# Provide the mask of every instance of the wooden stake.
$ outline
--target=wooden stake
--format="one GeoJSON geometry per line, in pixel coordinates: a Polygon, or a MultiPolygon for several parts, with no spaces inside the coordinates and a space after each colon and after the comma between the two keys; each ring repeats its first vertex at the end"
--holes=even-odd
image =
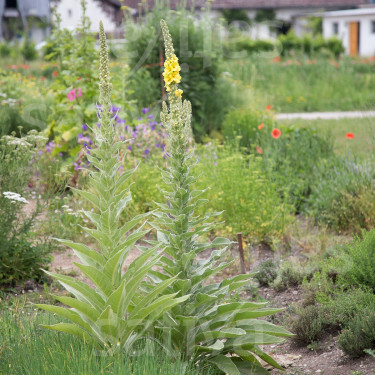
{"type": "Polygon", "coordinates": [[[241,273],[244,274],[246,273],[245,264],[244,255],[243,244],[242,237],[242,233],[238,233],[237,235],[239,251],[240,259],[241,269],[241,273]]]}

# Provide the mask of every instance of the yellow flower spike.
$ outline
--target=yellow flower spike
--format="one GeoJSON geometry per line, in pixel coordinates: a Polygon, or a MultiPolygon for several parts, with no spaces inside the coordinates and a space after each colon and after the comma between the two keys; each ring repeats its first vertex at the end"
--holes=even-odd
{"type": "Polygon", "coordinates": [[[168,92],[169,90],[170,92],[170,85],[174,83],[180,83],[181,79],[181,77],[179,73],[181,69],[178,63],[178,59],[175,54],[173,54],[165,61],[164,66],[164,70],[163,75],[165,82],[165,86],[168,92]]]}
{"type": "Polygon", "coordinates": [[[179,89],[175,91],[175,95],[179,98],[181,98],[183,93],[183,90],[179,89]]]}

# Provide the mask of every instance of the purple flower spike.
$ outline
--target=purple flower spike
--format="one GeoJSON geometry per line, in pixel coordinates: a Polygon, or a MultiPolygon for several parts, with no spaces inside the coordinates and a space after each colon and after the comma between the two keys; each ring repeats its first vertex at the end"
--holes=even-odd
{"type": "Polygon", "coordinates": [[[39,155],[42,155],[43,153],[42,149],[41,151],[40,149],[38,152],[39,155]]]}
{"type": "Polygon", "coordinates": [[[147,149],[144,151],[145,155],[148,155],[150,151],[148,150],[150,149],[147,149]]]}
{"type": "Polygon", "coordinates": [[[100,129],[101,125],[100,122],[99,124],[98,122],[97,125],[100,129]]]}
{"type": "Polygon", "coordinates": [[[87,129],[88,131],[88,126],[85,124],[83,124],[82,127],[82,129],[86,131],[87,129]]]}
{"type": "Polygon", "coordinates": [[[148,108],[143,108],[142,111],[143,114],[145,114],[149,112],[150,110],[150,108],[146,107],[148,108]]]}
{"type": "Polygon", "coordinates": [[[79,133],[81,134],[78,134],[77,138],[79,139],[83,138],[83,134],[79,133]]]}
{"type": "Polygon", "coordinates": [[[132,149],[132,148],[129,144],[128,149],[130,152],[132,149]]]}
{"type": "Polygon", "coordinates": [[[154,115],[150,114],[148,117],[148,119],[153,120],[154,119],[154,115]]]}

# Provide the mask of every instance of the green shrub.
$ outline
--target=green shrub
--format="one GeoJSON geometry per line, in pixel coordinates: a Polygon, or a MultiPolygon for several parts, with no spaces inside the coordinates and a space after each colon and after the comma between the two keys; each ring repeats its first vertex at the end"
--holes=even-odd
{"type": "Polygon", "coordinates": [[[304,282],[303,287],[307,292],[302,303],[303,308],[298,309],[297,316],[292,319],[292,329],[297,335],[297,339],[305,344],[309,344],[322,338],[325,332],[336,334],[342,330],[357,324],[352,322],[358,317],[364,320],[367,315],[367,310],[375,311],[375,296],[371,289],[348,289],[341,283],[336,283],[323,271],[315,274],[310,282],[304,282]],[[305,302],[308,297],[308,303],[305,302]]]}
{"type": "Polygon", "coordinates": [[[291,331],[295,333],[295,340],[300,342],[304,344],[310,344],[314,342],[318,341],[323,337],[327,327],[326,316],[325,318],[326,313],[324,307],[317,305],[311,305],[297,311],[298,316],[292,320],[290,325],[291,331]]]}
{"type": "Polygon", "coordinates": [[[365,355],[364,349],[375,349],[375,315],[374,306],[363,310],[358,314],[356,314],[340,336],[338,342],[340,349],[341,349],[352,358],[356,358],[365,355]]]}
{"type": "Polygon", "coordinates": [[[21,138],[16,138],[12,136],[5,136],[0,139],[0,226],[0,286],[12,285],[30,279],[40,280],[42,276],[41,268],[46,268],[50,260],[49,254],[51,250],[48,240],[36,238],[33,231],[36,218],[40,211],[40,205],[38,201],[36,207],[26,214],[23,207],[28,201],[24,197],[27,191],[27,186],[32,176],[30,165],[35,155],[35,145],[40,143],[40,137],[33,133],[21,138]]]}
{"type": "Polygon", "coordinates": [[[262,170],[262,159],[253,155],[247,156],[228,147],[216,147],[211,144],[207,144],[199,152],[201,162],[196,167],[197,174],[202,175],[197,186],[201,187],[210,186],[213,191],[210,195],[210,200],[207,206],[208,210],[215,212],[222,211],[225,224],[220,226],[222,231],[232,233],[241,232],[256,241],[271,243],[273,238],[280,238],[293,219],[290,215],[291,207],[280,198],[274,185],[262,170]]]}
{"type": "Polygon", "coordinates": [[[273,285],[274,289],[278,291],[282,291],[287,289],[291,287],[295,287],[303,283],[302,282],[304,277],[304,273],[302,267],[289,261],[283,261],[278,271],[275,279],[273,285]]]}
{"type": "Polygon", "coordinates": [[[10,55],[11,51],[11,47],[8,43],[4,42],[3,42],[1,43],[0,44],[0,57],[8,57],[10,55]]]}
{"type": "Polygon", "coordinates": [[[287,127],[277,124],[268,111],[246,110],[234,110],[227,114],[223,127],[223,134],[227,143],[239,145],[245,152],[255,154],[262,154],[263,162],[263,168],[274,182],[281,196],[289,198],[298,212],[301,208],[305,200],[310,194],[314,176],[312,172],[320,159],[325,160],[333,155],[333,148],[331,140],[319,135],[314,129],[294,127],[287,127]],[[281,136],[276,140],[270,135],[273,128],[281,129],[281,136]]]}
{"type": "Polygon", "coordinates": [[[224,55],[230,57],[231,57],[233,52],[240,53],[242,58],[243,57],[257,53],[265,52],[269,52],[275,50],[276,46],[272,41],[264,40],[253,40],[244,36],[240,36],[242,37],[237,37],[233,39],[226,42],[224,46],[224,55]]]}
{"type": "MultiPolygon", "coordinates": [[[[132,17],[128,17],[125,24],[125,30],[127,37],[126,52],[131,70],[147,69],[154,82],[151,83],[152,94],[156,85],[159,93],[156,97],[147,94],[148,105],[162,99],[161,69],[162,62],[160,54],[160,29],[159,20],[163,18],[167,20],[171,26],[171,34],[176,42],[175,49],[180,61],[184,78],[181,82],[181,88],[193,106],[193,126],[194,134],[198,137],[219,129],[231,100],[231,87],[220,75],[219,63],[221,54],[220,41],[216,27],[204,15],[198,19],[189,11],[179,7],[177,11],[171,10],[165,1],[157,1],[152,11],[146,13],[145,17],[134,22],[132,17]]],[[[137,74],[132,73],[131,80],[135,80],[129,84],[136,94],[137,90],[137,74]]],[[[146,105],[143,98],[139,98],[133,95],[133,99],[140,100],[146,105]]]]}
{"type": "Polygon", "coordinates": [[[342,267],[341,268],[342,282],[349,286],[351,285],[360,286],[367,286],[375,290],[375,275],[374,271],[375,267],[375,229],[369,231],[362,231],[362,236],[356,236],[353,243],[347,245],[340,250],[338,265],[342,267]]]}
{"type": "Polygon", "coordinates": [[[301,38],[296,36],[292,30],[285,35],[279,35],[278,40],[281,45],[281,52],[282,56],[297,52],[302,52],[310,57],[314,53],[324,52],[324,50],[329,52],[333,56],[337,58],[345,51],[341,40],[335,37],[330,38],[325,40],[320,34],[314,37],[310,35],[305,35],[301,38]]]}
{"type": "Polygon", "coordinates": [[[31,61],[36,59],[38,55],[35,47],[35,43],[31,41],[26,37],[24,43],[21,48],[21,53],[24,59],[28,61],[31,61]]]}
{"type": "Polygon", "coordinates": [[[317,133],[314,129],[289,127],[280,126],[281,134],[280,138],[274,140],[270,134],[270,129],[267,129],[267,133],[263,132],[260,145],[263,150],[263,155],[265,167],[269,175],[274,181],[283,195],[287,195],[295,207],[298,213],[305,200],[310,194],[313,181],[312,171],[320,160],[324,160],[333,155],[333,151],[332,144],[329,139],[324,138],[317,133]]]}
{"type": "Polygon", "coordinates": [[[277,261],[273,259],[268,259],[260,264],[259,266],[254,269],[255,274],[254,277],[259,283],[260,286],[270,286],[276,278],[279,265],[277,261]]]}
{"type": "Polygon", "coordinates": [[[304,210],[315,218],[316,222],[322,222],[327,224],[338,231],[345,231],[359,233],[362,228],[370,229],[374,226],[375,220],[375,189],[374,182],[375,170],[371,162],[359,163],[336,157],[321,161],[315,171],[310,196],[307,200],[304,210]]]}
{"type": "Polygon", "coordinates": [[[234,109],[227,114],[223,123],[222,132],[226,143],[237,145],[250,153],[255,153],[256,149],[256,146],[261,146],[261,140],[262,134],[269,131],[272,127],[276,125],[269,112],[257,110],[257,109],[248,110],[240,109],[234,109]],[[264,129],[257,128],[263,124],[264,124],[264,129]]]}

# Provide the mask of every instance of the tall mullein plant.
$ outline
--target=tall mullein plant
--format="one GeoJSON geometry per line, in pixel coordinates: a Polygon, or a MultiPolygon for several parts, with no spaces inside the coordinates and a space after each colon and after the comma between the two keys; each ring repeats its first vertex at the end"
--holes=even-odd
{"type": "Polygon", "coordinates": [[[118,173],[121,163],[119,159],[120,151],[124,146],[123,142],[114,141],[115,132],[113,122],[109,65],[105,33],[101,22],[100,27],[100,94],[99,98],[101,126],[92,128],[94,133],[96,146],[87,157],[93,166],[89,180],[88,190],[74,190],[93,207],[93,211],[83,211],[92,225],[83,229],[90,235],[95,245],[91,248],[86,245],[65,240],[58,241],[71,248],[80,259],[81,263],[75,263],[94,286],[89,285],[74,278],[49,272],[45,272],[57,280],[74,296],[55,296],[56,299],[71,308],[41,304],[37,306],[48,311],[58,314],[69,321],[43,327],[75,335],[103,350],[114,352],[128,348],[139,338],[143,337],[148,328],[166,311],[188,297],[175,298],[176,293],[166,293],[165,289],[173,283],[175,279],[170,279],[156,285],[148,281],[147,276],[152,267],[158,263],[160,258],[154,248],[143,249],[143,253],[130,264],[126,272],[122,272],[124,261],[136,242],[146,234],[143,222],[146,215],[138,215],[124,224],[120,224],[120,216],[131,200],[128,181],[135,170],[129,170],[121,174],[118,173]]]}
{"type": "Polygon", "coordinates": [[[257,318],[270,315],[282,310],[266,308],[266,303],[240,302],[231,302],[229,294],[246,283],[251,275],[241,275],[226,279],[220,283],[210,283],[209,278],[230,265],[227,263],[219,263],[223,253],[227,251],[230,241],[223,238],[217,238],[211,243],[201,243],[198,239],[213,228],[208,215],[201,217],[194,215],[195,209],[206,201],[198,198],[204,191],[193,190],[192,186],[196,180],[192,172],[194,161],[193,153],[186,151],[189,147],[191,108],[189,101],[182,101],[182,91],[177,87],[181,79],[178,59],[175,55],[170,34],[165,21],[160,21],[165,43],[166,57],[164,75],[169,104],[163,103],[162,120],[168,134],[167,150],[169,154],[167,170],[163,172],[163,179],[168,188],[164,193],[167,204],[159,204],[160,210],[156,215],[157,242],[166,254],[162,258],[164,272],[151,271],[156,282],[164,282],[170,277],[178,280],[168,288],[168,293],[176,293],[180,296],[191,295],[185,302],[176,306],[164,316],[160,323],[161,331],[172,352],[181,352],[186,359],[191,359],[201,366],[210,362],[223,372],[231,375],[268,373],[261,365],[259,358],[277,368],[281,369],[274,359],[261,350],[260,345],[279,343],[292,334],[282,328],[257,318]],[[208,259],[197,259],[199,253],[208,249],[214,249],[208,259]]]}

